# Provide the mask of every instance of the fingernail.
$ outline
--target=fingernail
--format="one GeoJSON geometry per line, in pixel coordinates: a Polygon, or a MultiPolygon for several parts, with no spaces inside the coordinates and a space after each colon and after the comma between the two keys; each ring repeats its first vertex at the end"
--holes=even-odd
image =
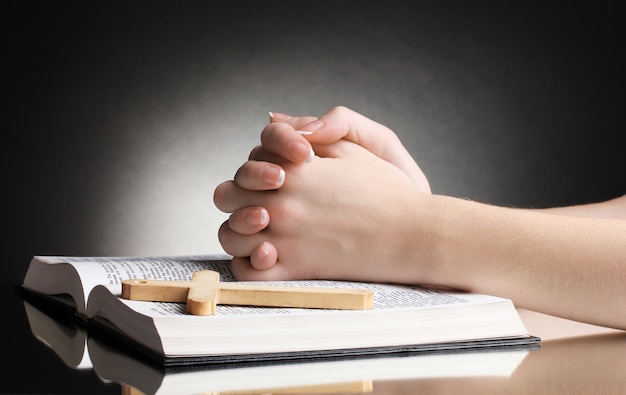
{"type": "Polygon", "coordinates": [[[259,209],[257,210],[253,210],[245,214],[245,220],[248,224],[253,226],[264,225],[267,223],[268,215],[267,211],[264,209],[259,209]]]}
{"type": "Polygon", "coordinates": [[[298,129],[297,132],[300,134],[309,135],[316,131],[320,129],[324,126],[324,122],[321,120],[315,120],[298,129]]]}
{"type": "Polygon", "coordinates": [[[279,186],[284,182],[285,176],[285,172],[282,168],[275,166],[267,166],[262,173],[263,180],[269,183],[274,185],[279,186]]]}
{"type": "Polygon", "coordinates": [[[279,175],[277,181],[276,180],[276,185],[279,186],[284,182],[285,176],[285,171],[281,168],[279,171],[279,175]]]}
{"type": "Polygon", "coordinates": [[[263,242],[261,245],[263,252],[266,256],[269,254],[269,249],[267,245],[267,242],[263,242]]]}
{"type": "Polygon", "coordinates": [[[312,148],[310,148],[309,156],[307,158],[304,162],[306,163],[310,163],[313,159],[315,155],[315,154],[312,148]]]}
{"type": "Polygon", "coordinates": [[[313,159],[314,153],[310,145],[299,141],[291,143],[288,149],[292,153],[294,160],[301,160],[305,163],[309,163],[313,159]],[[299,158],[305,158],[304,160],[299,158]]]}

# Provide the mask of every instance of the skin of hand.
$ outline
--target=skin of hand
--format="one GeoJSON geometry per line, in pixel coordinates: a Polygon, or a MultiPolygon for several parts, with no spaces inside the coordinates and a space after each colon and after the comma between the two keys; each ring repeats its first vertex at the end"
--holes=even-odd
{"type": "MultiPolygon", "coordinates": [[[[233,181],[240,187],[251,190],[273,190],[281,187],[285,177],[284,169],[267,161],[259,161],[259,155],[273,158],[276,164],[280,157],[295,163],[309,162],[314,156],[312,145],[319,146],[329,145],[341,139],[354,142],[397,167],[407,174],[419,189],[427,193],[432,193],[427,178],[397,137],[390,129],[344,106],[336,106],[319,118],[311,116],[295,117],[280,113],[270,113],[270,123],[261,134],[261,144],[253,149],[247,162],[237,172],[233,181]]],[[[234,231],[247,235],[261,231],[269,224],[269,213],[262,207],[243,208],[232,214],[229,223],[234,231]]],[[[266,240],[246,257],[235,257],[233,261],[243,261],[259,270],[268,269],[276,263],[278,253],[275,246],[266,240]]]]}
{"type": "Polygon", "coordinates": [[[626,219],[626,195],[601,202],[597,202],[577,205],[558,207],[552,207],[538,210],[546,213],[558,214],[565,215],[587,217],[603,218],[626,219]]]}
{"type": "MultiPolygon", "coordinates": [[[[233,181],[223,183],[216,189],[215,202],[220,211],[236,213],[220,227],[219,238],[226,252],[236,257],[247,257],[254,253],[258,246],[268,242],[280,252],[276,264],[262,270],[251,266],[246,260],[233,259],[233,269],[237,278],[263,280],[323,278],[372,280],[383,277],[385,281],[397,282],[401,277],[393,265],[378,266],[377,262],[386,262],[390,251],[394,255],[414,254],[412,236],[401,240],[391,232],[389,240],[380,234],[381,229],[407,227],[403,232],[417,237],[415,230],[417,222],[406,217],[419,202],[418,198],[424,195],[406,174],[395,166],[377,157],[363,147],[343,140],[331,145],[315,147],[320,155],[305,165],[295,164],[264,153],[256,155],[269,155],[258,159],[270,160],[281,165],[289,175],[279,189],[271,191],[252,191],[241,187],[233,181]],[[236,215],[241,208],[256,210],[262,208],[271,214],[271,222],[261,231],[253,232],[248,229],[248,223],[236,215]],[[362,265],[361,273],[355,274],[352,265],[337,264],[328,266],[328,262],[344,260],[340,257],[354,257],[350,259],[368,259],[368,263],[362,265]],[[363,249],[362,243],[367,240],[370,248],[363,249]],[[349,230],[348,237],[342,233],[349,230]],[[330,209],[334,214],[328,215],[330,209]]],[[[395,259],[399,264],[403,260],[395,259]]]]}
{"type": "Polygon", "coordinates": [[[292,117],[288,115],[279,113],[271,113],[270,122],[283,122],[289,124],[303,137],[299,139],[292,133],[277,134],[272,128],[267,128],[261,133],[262,148],[268,152],[291,160],[296,163],[306,161],[309,153],[303,149],[297,152],[292,148],[299,143],[304,144],[325,145],[333,143],[342,139],[356,143],[374,154],[399,168],[410,177],[419,189],[427,193],[431,193],[430,185],[425,175],[402,144],[395,133],[387,127],[368,118],[344,106],[338,106],[333,108],[319,118],[309,116],[303,117],[292,117]]]}
{"type": "MultiPolygon", "coordinates": [[[[496,207],[460,199],[430,194],[420,189],[410,177],[396,166],[345,140],[337,144],[313,145],[318,156],[305,165],[279,156],[280,149],[271,149],[303,135],[295,133],[295,128],[284,122],[275,122],[275,126],[266,128],[264,146],[254,151],[233,182],[227,182],[216,188],[215,203],[221,210],[234,213],[220,229],[220,239],[226,251],[234,255],[233,267],[239,279],[262,280],[309,278],[325,278],[437,285],[509,297],[519,306],[567,318],[624,329],[626,313],[623,301],[626,297],[623,285],[626,281],[626,223],[623,219],[580,218],[542,213],[537,211],[496,207]],[[287,175],[280,187],[249,189],[255,168],[267,166],[271,162],[283,167],[287,175]],[[259,268],[245,258],[260,251],[276,263],[259,268]],[[263,224],[251,225],[243,219],[250,210],[265,211],[263,224]],[[270,212],[273,221],[268,227],[270,212]]],[[[626,197],[610,201],[611,212],[624,212],[626,197]]],[[[582,212],[579,208],[568,208],[564,212],[582,212]]]]}

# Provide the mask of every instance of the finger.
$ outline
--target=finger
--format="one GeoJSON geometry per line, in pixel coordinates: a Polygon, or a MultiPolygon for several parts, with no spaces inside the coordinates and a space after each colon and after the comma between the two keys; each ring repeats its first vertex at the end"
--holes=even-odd
{"type": "Polygon", "coordinates": [[[249,235],[257,233],[264,229],[268,226],[270,219],[269,214],[265,208],[259,207],[246,207],[236,211],[229,216],[228,223],[229,227],[235,232],[242,235],[249,235]]]}
{"type": "Polygon", "coordinates": [[[398,137],[388,128],[344,106],[336,106],[320,117],[305,116],[299,117],[276,113],[275,117],[279,114],[282,122],[291,125],[301,135],[305,136],[309,142],[321,144],[330,144],[344,138],[362,146],[380,157],[384,155],[386,144],[391,144],[389,140],[394,140],[398,137]]]}
{"type": "Polygon", "coordinates": [[[275,265],[277,261],[278,252],[274,245],[266,241],[256,248],[251,254],[249,258],[251,266],[257,270],[265,270],[269,269],[275,265]]]}
{"type": "Polygon", "coordinates": [[[275,154],[295,163],[309,162],[313,158],[314,154],[311,144],[301,135],[295,132],[294,128],[286,123],[271,123],[264,128],[261,134],[261,141],[263,149],[270,154],[275,154]]]}
{"type": "Polygon", "coordinates": [[[240,187],[233,181],[225,181],[216,187],[213,198],[215,206],[221,211],[227,213],[232,213],[239,209],[246,207],[267,207],[266,203],[269,196],[267,191],[251,191],[240,187]]]}
{"type": "Polygon", "coordinates": [[[218,230],[218,238],[221,245],[225,252],[236,257],[246,257],[251,255],[253,251],[265,241],[265,234],[262,232],[250,235],[242,235],[232,230],[229,224],[229,221],[224,221],[218,230]]]}
{"type": "Polygon", "coordinates": [[[279,166],[284,170],[292,162],[277,154],[273,154],[266,151],[262,148],[256,150],[252,159],[251,160],[262,162],[268,162],[279,166]]]}
{"type": "Polygon", "coordinates": [[[249,160],[254,159],[254,157],[256,153],[259,149],[262,149],[262,146],[260,145],[256,145],[251,151],[248,157],[249,160]]]}
{"type": "MultiPolygon", "coordinates": [[[[302,137],[314,144],[331,144],[341,139],[345,139],[360,145],[381,158],[393,164],[405,172],[422,191],[430,193],[430,186],[424,174],[392,130],[348,108],[338,105],[319,118],[297,128],[301,132],[312,132],[302,137]]],[[[291,117],[288,122],[296,124],[301,121],[296,117],[291,117]]],[[[304,120],[311,117],[303,117],[304,120]]]]}
{"type": "Polygon", "coordinates": [[[265,150],[262,145],[258,145],[252,149],[248,157],[248,160],[259,160],[268,161],[274,163],[280,163],[286,161],[283,155],[276,154],[270,153],[265,150]],[[265,159],[258,159],[260,158],[267,158],[265,159]]]}
{"type": "Polygon", "coordinates": [[[270,118],[270,123],[281,122],[287,123],[297,130],[302,126],[314,121],[319,118],[312,116],[307,116],[293,117],[287,114],[276,112],[269,112],[270,118]]]}
{"type": "MultiPolygon", "coordinates": [[[[237,170],[234,179],[235,184],[242,188],[249,190],[271,190],[279,188],[283,184],[285,177],[285,172],[281,166],[265,161],[249,160],[237,170]]],[[[258,155],[260,150],[257,150],[256,154],[258,155]]]]}
{"type": "Polygon", "coordinates": [[[269,268],[264,270],[259,270],[253,267],[248,257],[234,257],[232,260],[231,266],[234,276],[241,281],[281,281],[290,279],[289,275],[284,266],[279,263],[275,264],[269,268]]]}
{"type": "Polygon", "coordinates": [[[216,207],[221,211],[227,213],[231,213],[235,211],[238,207],[232,205],[228,197],[232,195],[231,189],[235,187],[234,181],[228,181],[223,182],[216,187],[214,191],[213,200],[216,207]]]}

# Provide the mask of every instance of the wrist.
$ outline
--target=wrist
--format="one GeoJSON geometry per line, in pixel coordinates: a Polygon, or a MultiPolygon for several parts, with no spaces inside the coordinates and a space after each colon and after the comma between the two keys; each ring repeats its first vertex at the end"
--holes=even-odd
{"type": "Polygon", "coordinates": [[[495,254],[491,250],[490,242],[496,238],[499,231],[497,224],[500,219],[497,212],[500,208],[460,198],[440,195],[431,195],[426,206],[427,210],[420,221],[424,224],[425,232],[423,237],[427,242],[428,258],[428,266],[423,266],[427,274],[426,280],[428,284],[455,288],[470,291],[475,291],[476,285],[485,280],[486,269],[492,266],[495,254]]]}

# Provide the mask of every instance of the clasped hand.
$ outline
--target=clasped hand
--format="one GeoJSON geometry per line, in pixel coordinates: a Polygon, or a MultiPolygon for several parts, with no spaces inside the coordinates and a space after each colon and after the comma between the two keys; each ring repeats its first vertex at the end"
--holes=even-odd
{"type": "Polygon", "coordinates": [[[238,170],[233,180],[222,183],[215,189],[214,202],[219,209],[232,215],[219,229],[219,239],[225,251],[233,256],[233,270],[238,279],[247,280],[336,279],[406,282],[406,277],[393,265],[401,265],[409,250],[414,256],[419,233],[419,224],[414,207],[420,204],[420,196],[431,192],[427,179],[397,138],[389,129],[344,107],[336,107],[321,117],[291,117],[284,114],[274,114],[261,134],[261,144],[253,149],[248,160],[238,170]]]}

